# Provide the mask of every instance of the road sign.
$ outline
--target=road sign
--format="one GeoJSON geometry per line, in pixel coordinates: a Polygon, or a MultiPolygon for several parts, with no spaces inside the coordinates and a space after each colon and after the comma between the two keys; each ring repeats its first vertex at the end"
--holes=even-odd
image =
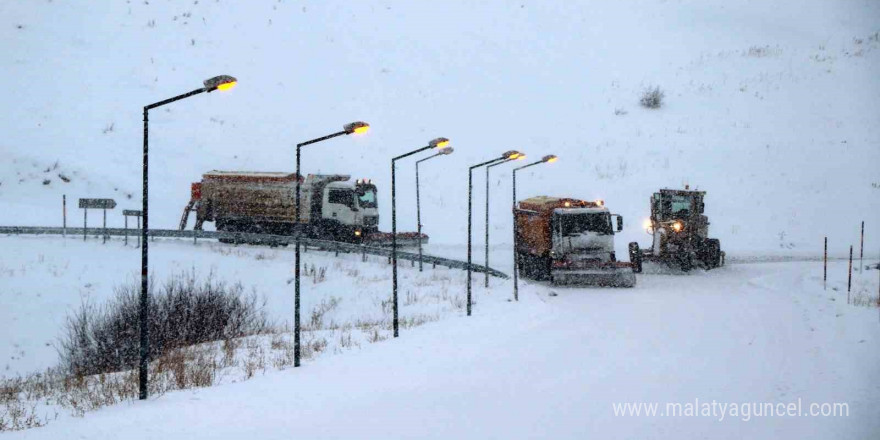
{"type": "Polygon", "coordinates": [[[123,210],[123,215],[126,216],[135,216],[139,217],[142,216],[142,211],[138,210],[123,210]]]}
{"type": "Polygon", "coordinates": [[[79,201],[79,208],[94,209],[114,209],[116,205],[115,200],[111,199],[85,199],[81,198],[79,201]]]}

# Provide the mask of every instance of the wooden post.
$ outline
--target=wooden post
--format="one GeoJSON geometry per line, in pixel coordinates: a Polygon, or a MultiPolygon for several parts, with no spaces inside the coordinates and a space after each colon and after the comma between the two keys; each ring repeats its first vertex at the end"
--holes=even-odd
{"type": "Polygon", "coordinates": [[[828,240],[827,235],[824,240],[824,263],[823,268],[824,266],[823,273],[823,287],[826,291],[827,289],[827,263],[828,259],[827,256],[828,244],[828,240]]]}
{"type": "Polygon", "coordinates": [[[864,227],[865,223],[863,220],[861,223],[861,228],[860,249],[860,261],[859,272],[861,275],[863,268],[863,260],[864,238],[864,227]]]}
{"type": "Polygon", "coordinates": [[[851,244],[850,248],[849,259],[848,280],[848,291],[847,289],[848,295],[847,299],[848,305],[850,302],[851,280],[852,278],[852,261],[853,251],[853,247],[851,244]]]}

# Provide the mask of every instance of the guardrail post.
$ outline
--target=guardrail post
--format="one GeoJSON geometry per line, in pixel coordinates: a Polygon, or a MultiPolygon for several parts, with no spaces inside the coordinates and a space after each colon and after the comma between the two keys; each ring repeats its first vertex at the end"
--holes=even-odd
{"type": "Polygon", "coordinates": [[[87,236],[87,213],[88,209],[86,208],[84,208],[84,220],[83,235],[83,239],[85,243],[87,236]]]}
{"type": "Polygon", "coordinates": [[[828,244],[828,240],[827,235],[824,240],[824,255],[823,262],[824,260],[823,269],[823,289],[827,290],[827,264],[828,260],[827,256],[828,244]]]}
{"type": "Polygon", "coordinates": [[[859,273],[862,273],[862,268],[865,264],[863,260],[865,257],[865,222],[866,221],[862,220],[862,236],[861,243],[859,246],[859,273]]]}
{"type": "Polygon", "coordinates": [[[127,246],[128,242],[128,222],[127,220],[128,216],[124,216],[125,238],[124,236],[124,245],[127,246]]]}
{"type": "Polygon", "coordinates": [[[850,304],[850,295],[851,287],[852,271],[853,251],[853,247],[851,244],[850,248],[849,257],[848,280],[848,290],[847,303],[850,304]]]}
{"type": "Polygon", "coordinates": [[[106,209],[104,209],[103,212],[103,227],[102,236],[103,234],[102,240],[102,244],[106,243],[107,236],[106,225],[106,209]]]}
{"type": "Polygon", "coordinates": [[[63,195],[62,205],[63,211],[63,228],[62,232],[63,238],[66,238],[66,195],[67,194],[63,195]]]}

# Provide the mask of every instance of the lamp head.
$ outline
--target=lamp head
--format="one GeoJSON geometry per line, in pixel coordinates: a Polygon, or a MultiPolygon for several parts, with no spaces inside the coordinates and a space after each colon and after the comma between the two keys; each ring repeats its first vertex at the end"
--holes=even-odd
{"type": "Polygon", "coordinates": [[[550,163],[554,162],[558,160],[558,157],[554,155],[547,155],[542,158],[542,162],[549,163],[550,163]]]}
{"type": "Polygon", "coordinates": [[[516,159],[524,155],[518,151],[514,150],[510,150],[502,154],[502,159],[507,159],[511,160],[516,159]]]}
{"type": "Polygon", "coordinates": [[[345,125],[343,127],[346,134],[360,134],[365,133],[369,130],[370,126],[368,123],[361,121],[357,121],[345,125]]]}
{"type": "Polygon", "coordinates": [[[237,83],[237,78],[227,75],[219,75],[206,80],[203,83],[204,87],[208,93],[214,90],[227,90],[233,88],[237,83]]]}
{"type": "Polygon", "coordinates": [[[453,151],[453,147],[443,147],[445,148],[441,148],[438,152],[438,154],[447,155],[451,154],[454,150],[453,151]]]}
{"type": "Polygon", "coordinates": [[[441,149],[448,146],[449,142],[450,142],[449,139],[442,137],[431,140],[428,145],[432,148],[437,148],[441,149]]]}

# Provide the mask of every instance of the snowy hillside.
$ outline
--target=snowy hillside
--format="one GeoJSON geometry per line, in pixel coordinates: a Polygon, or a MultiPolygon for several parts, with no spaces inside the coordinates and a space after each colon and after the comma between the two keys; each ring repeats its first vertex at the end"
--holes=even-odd
{"type": "MultiPolygon", "coordinates": [[[[0,3],[0,35],[4,42],[0,154],[0,224],[59,224],[61,197],[114,197],[124,209],[140,205],[142,106],[199,87],[203,79],[219,74],[233,74],[241,81],[234,91],[190,98],[151,114],[151,226],[174,227],[187,200],[189,184],[210,169],[293,170],[294,144],[338,130],[346,122],[363,119],[374,127],[366,137],[340,139],[307,148],[302,161],[306,172],[337,172],[372,178],[380,186],[382,227],[390,230],[389,157],[421,146],[438,135],[451,138],[456,154],[424,164],[424,225],[436,243],[463,243],[466,214],[466,168],[514,147],[535,158],[552,152],[562,158],[551,167],[536,167],[520,176],[521,197],[543,194],[605,199],[611,209],[628,219],[623,241],[647,239],[639,227],[648,213],[647,199],[655,189],[686,184],[708,191],[707,208],[714,232],[727,250],[813,252],[827,233],[835,253],[856,241],[858,221],[867,220],[869,249],[880,249],[880,233],[875,222],[880,212],[880,127],[880,83],[875,79],[880,63],[880,5],[871,1],[639,1],[592,4],[584,2],[339,2],[256,0],[247,2],[189,1],[65,2],[13,0],[0,3]],[[667,94],[663,108],[651,111],[637,105],[643,88],[657,85],[667,94]]],[[[509,171],[503,166],[492,169],[494,243],[509,243],[509,171]]],[[[401,230],[414,230],[412,161],[403,161],[398,183],[401,230]]],[[[481,172],[474,197],[483,198],[481,172]]],[[[122,224],[116,212],[110,222],[122,224]]]]}
{"type": "MultiPolygon", "coordinates": [[[[115,1],[4,0],[0,2],[0,115],[0,225],[60,225],[65,194],[68,226],[80,225],[79,197],[115,198],[108,226],[122,227],[121,209],[141,209],[143,106],[199,88],[205,78],[227,73],[240,80],[233,90],[202,94],[150,111],[150,227],[176,228],[192,183],[209,170],[294,171],[295,144],[339,131],[346,122],[369,121],[371,131],[305,147],[303,172],[352,174],[379,186],[380,229],[391,230],[390,159],[443,135],[456,152],[421,165],[423,231],[431,236],[426,254],[465,260],[468,168],[514,148],[526,152],[529,162],[554,153],[561,160],[517,173],[519,199],[540,195],[601,199],[627,222],[615,243],[617,256],[627,255],[627,242],[650,243],[642,228],[654,190],[687,186],[707,191],[706,212],[728,258],[723,268],[682,272],[648,264],[633,289],[562,286],[521,278],[516,302],[511,279],[474,277],[474,316],[465,316],[466,276],[463,270],[399,263],[401,336],[392,338],[391,264],[384,258],[310,249],[303,254],[302,314],[304,349],[302,368],[293,368],[293,248],[158,238],[150,246],[150,281],[161,284],[177,273],[197,273],[260,295],[269,324],[231,334],[212,301],[201,314],[180,300],[174,313],[150,318],[195,328],[199,341],[155,337],[148,401],[137,401],[133,316],[113,290],[135,292],[141,251],[117,238],[0,235],[0,431],[12,438],[613,438],[880,438],[880,171],[880,3],[875,0],[699,0],[543,1],[137,0],[115,1]],[[681,405],[697,400],[735,406],[840,405],[846,414],[765,414],[635,415],[620,405],[681,405]],[[854,265],[851,292],[845,255],[859,240],[859,222],[866,221],[866,259],[854,265]],[[84,303],[106,308],[87,325],[64,327],[84,303]],[[67,348],[100,366],[87,372],[64,363],[67,348]],[[640,106],[643,91],[657,87],[665,97],[659,109],[640,106]],[[820,260],[824,235],[832,253],[826,284],[820,260]],[[193,324],[208,314],[221,329],[193,324]]],[[[510,164],[491,168],[491,266],[509,274],[512,268],[510,164]]],[[[414,163],[423,154],[400,161],[397,175],[398,231],[415,230],[414,163]]],[[[484,171],[479,169],[474,180],[475,261],[482,264],[484,171]]]]}

